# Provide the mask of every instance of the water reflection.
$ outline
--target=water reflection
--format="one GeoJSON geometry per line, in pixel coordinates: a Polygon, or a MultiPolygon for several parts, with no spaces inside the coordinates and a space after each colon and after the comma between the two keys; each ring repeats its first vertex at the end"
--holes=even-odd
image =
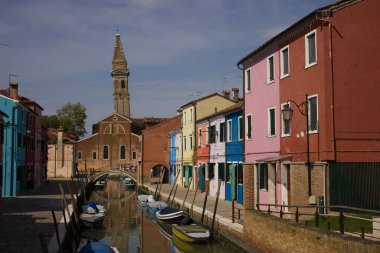
{"type": "Polygon", "coordinates": [[[135,191],[126,190],[121,184],[119,178],[109,178],[106,186],[102,189],[96,189],[91,196],[91,199],[106,207],[107,211],[107,215],[104,221],[104,228],[100,229],[90,229],[85,231],[82,236],[84,242],[88,239],[95,239],[117,248],[121,252],[142,252],[146,253],[171,252],[231,252],[231,250],[221,246],[218,242],[198,244],[192,244],[186,243],[174,237],[171,237],[171,226],[158,226],[155,220],[155,216],[146,211],[139,209],[136,199],[137,196],[135,191]]]}

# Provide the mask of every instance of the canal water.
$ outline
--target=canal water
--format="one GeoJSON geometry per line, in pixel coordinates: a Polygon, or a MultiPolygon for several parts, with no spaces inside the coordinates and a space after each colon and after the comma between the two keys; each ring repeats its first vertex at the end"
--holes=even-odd
{"type": "Polygon", "coordinates": [[[183,242],[167,234],[170,230],[170,228],[158,226],[154,216],[145,210],[141,210],[137,203],[137,192],[127,190],[123,187],[118,178],[109,178],[106,186],[102,189],[95,189],[90,198],[100,204],[105,206],[107,211],[107,215],[105,219],[103,228],[92,228],[84,231],[82,235],[82,246],[88,239],[97,240],[105,243],[112,247],[116,247],[119,252],[127,252],[131,253],[138,252],[151,253],[172,252],[213,252],[217,253],[232,252],[243,252],[238,247],[224,240],[213,240],[210,242],[198,244],[191,244],[183,242]]]}

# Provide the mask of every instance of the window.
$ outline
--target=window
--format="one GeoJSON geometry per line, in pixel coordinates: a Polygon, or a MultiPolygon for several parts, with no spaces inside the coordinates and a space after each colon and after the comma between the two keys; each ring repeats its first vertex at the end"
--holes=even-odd
{"type": "Polygon", "coordinates": [[[189,122],[192,122],[192,109],[190,109],[190,117],[189,122]]]}
{"type": "Polygon", "coordinates": [[[221,178],[221,181],[225,181],[225,164],[223,163],[219,163],[218,166],[218,174],[220,180],[221,178]]]}
{"type": "Polygon", "coordinates": [[[192,150],[193,146],[193,138],[191,134],[189,138],[190,138],[190,150],[192,150]]]}
{"type": "Polygon", "coordinates": [[[208,178],[210,179],[214,179],[214,173],[215,175],[214,171],[215,167],[215,163],[208,163],[208,178]]]}
{"type": "Polygon", "coordinates": [[[109,154],[108,153],[109,149],[108,151],[108,146],[104,146],[103,149],[103,158],[104,160],[108,160],[109,158],[109,154]]]}
{"type": "Polygon", "coordinates": [[[246,138],[247,140],[251,140],[252,136],[251,129],[251,121],[252,115],[246,115],[246,138]]]}
{"type": "Polygon", "coordinates": [[[187,149],[186,145],[187,146],[186,136],[184,136],[184,150],[188,150],[187,149]]]}
{"type": "MultiPolygon", "coordinates": [[[[283,117],[282,113],[281,112],[282,122],[282,136],[290,136],[290,120],[285,120],[283,117]]],[[[285,109],[290,108],[290,104],[286,103],[285,103],[283,104],[282,105],[282,109],[285,109]]]]}
{"type": "Polygon", "coordinates": [[[275,136],[275,108],[269,108],[268,111],[268,137],[272,137],[275,136]]]}
{"type": "Polygon", "coordinates": [[[77,156],[78,154],[78,160],[82,160],[82,152],[78,152],[77,156]]]}
{"type": "Polygon", "coordinates": [[[96,152],[92,152],[92,159],[95,160],[97,159],[97,153],[96,152]]]}
{"type": "Polygon", "coordinates": [[[201,146],[202,144],[202,130],[200,127],[198,130],[198,146],[201,146]]]}
{"type": "Polygon", "coordinates": [[[120,148],[120,158],[121,160],[125,160],[126,158],[126,148],[123,144],[120,148]]]}
{"type": "Polygon", "coordinates": [[[208,130],[208,142],[209,144],[214,143],[215,143],[215,130],[216,128],[214,124],[213,126],[211,126],[207,128],[208,130]]]}
{"type": "Polygon", "coordinates": [[[306,64],[305,68],[315,65],[317,62],[317,54],[316,35],[316,31],[314,30],[306,35],[305,38],[305,46],[306,64]]]}
{"type": "Polygon", "coordinates": [[[125,80],[121,80],[121,88],[124,89],[125,89],[125,80]]]}
{"type": "Polygon", "coordinates": [[[249,69],[248,68],[245,72],[245,90],[246,92],[250,92],[251,90],[251,70],[249,69]]]}
{"type": "Polygon", "coordinates": [[[232,120],[228,120],[227,123],[227,141],[232,141],[232,120]]]}
{"type": "Polygon", "coordinates": [[[186,124],[186,112],[184,112],[183,115],[183,124],[186,124]]]}
{"type": "Polygon", "coordinates": [[[289,76],[290,71],[289,70],[289,46],[286,47],[282,49],[281,50],[281,55],[280,53],[281,59],[281,78],[283,78],[289,76]]]}
{"type": "Polygon", "coordinates": [[[244,138],[244,131],[243,124],[243,120],[242,116],[239,116],[238,119],[238,139],[241,140],[244,138]]]}
{"type": "Polygon", "coordinates": [[[274,57],[273,55],[267,58],[267,82],[268,84],[273,82],[274,80],[274,57]]]}
{"type": "Polygon", "coordinates": [[[259,164],[260,171],[259,172],[259,188],[262,189],[268,190],[268,164],[266,163],[261,163],[263,164],[259,164]]]}
{"type": "Polygon", "coordinates": [[[219,138],[220,142],[224,142],[226,138],[225,139],[226,132],[225,130],[226,126],[225,122],[224,122],[220,123],[220,125],[219,138]]]}
{"type": "Polygon", "coordinates": [[[133,151],[132,154],[132,159],[135,160],[136,158],[136,151],[133,151]]]}
{"type": "Polygon", "coordinates": [[[309,110],[309,132],[314,133],[318,131],[318,97],[316,96],[308,96],[309,110]]]}

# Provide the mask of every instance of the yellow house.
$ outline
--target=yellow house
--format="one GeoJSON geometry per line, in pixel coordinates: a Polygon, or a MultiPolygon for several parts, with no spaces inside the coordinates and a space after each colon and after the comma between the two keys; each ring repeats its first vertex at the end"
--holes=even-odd
{"type": "Polygon", "coordinates": [[[195,175],[196,155],[196,143],[195,122],[199,119],[206,117],[226,108],[236,104],[237,99],[231,100],[229,95],[230,93],[226,91],[225,96],[215,93],[209,95],[190,102],[184,105],[180,109],[182,112],[182,143],[183,147],[182,166],[182,183],[184,187],[191,186],[189,187],[195,188],[195,183],[191,179],[195,175]]]}

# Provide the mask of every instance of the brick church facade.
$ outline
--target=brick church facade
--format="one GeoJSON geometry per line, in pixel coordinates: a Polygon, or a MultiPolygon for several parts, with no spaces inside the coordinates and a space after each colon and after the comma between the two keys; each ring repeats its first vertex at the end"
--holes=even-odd
{"type": "Polygon", "coordinates": [[[113,81],[114,112],[92,126],[92,135],[79,140],[77,144],[77,166],[78,170],[91,169],[98,171],[106,171],[110,169],[114,170],[122,168],[138,167],[141,160],[141,146],[140,139],[141,131],[146,128],[161,122],[164,119],[152,118],[131,119],[130,114],[130,96],[128,88],[128,78],[130,73],[127,64],[119,33],[116,36],[115,46],[112,63],[112,69],[111,74],[113,81]]]}

